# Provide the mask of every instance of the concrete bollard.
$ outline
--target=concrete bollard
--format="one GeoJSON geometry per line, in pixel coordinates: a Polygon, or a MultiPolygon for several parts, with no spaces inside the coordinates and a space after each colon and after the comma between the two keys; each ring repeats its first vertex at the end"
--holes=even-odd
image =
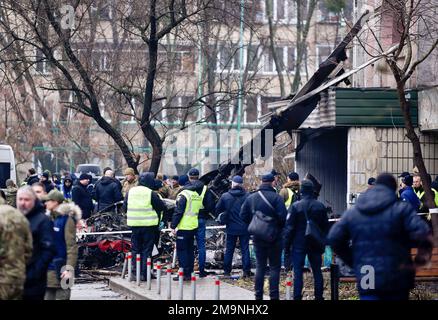
{"type": "Polygon", "coordinates": [[[196,276],[194,272],[193,272],[191,276],[191,282],[192,296],[192,300],[196,300],[196,276]]]}
{"type": "Polygon", "coordinates": [[[170,266],[167,266],[166,272],[167,278],[167,300],[171,300],[171,295],[172,281],[171,277],[172,275],[172,270],[170,266]]]}
{"type": "Polygon", "coordinates": [[[140,282],[141,266],[141,256],[142,255],[138,254],[136,256],[136,282],[137,286],[140,286],[140,282]]]}
{"type": "Polygon", "coordinates": [[[132,273],[132,254],[130,251],[128,254],[128,261],[127,259],[128,267],[128,281],[131,281],[132,273]]]}
{"type": "Polygon", "coordinates": [[[157,271],[157,278],[156,276],[157,282],[157,293],[160,294],[161,294],[161,262],[159,261],[158,260],[156,265],[157,271]]]}
{"type": "Polygon", "coordinates": [[[287,276],[286,281],[286,300],[291,300],[291,288],[292,284],[291,277],[289,276],[287,276]]]}
{"type": "Polygon", "coordinates": [[[128,253],[126,253],[124,257],[124,260],[123,267],[121,276],[122,280],[125,276],[127,270],[125,269],[127,269],[128,257],[128,253]]]}
{"type": "Polygon", "coordinates": [[[180,268],[178,272],[179,282],[179,300],[183,300],[183,284],[184,278],[183,280],[184,275],[183,268],[180,268]]]}
{"type": "Polygon", "coordinates": [[[147,258],[147,290],[151,290],[151,258],[149,258],[151,257],[147,258]]]}
{"type": "Polygon", "coordinates": [[[215,295],[214,300],[220,300],[220,282],[219,277],[216,277],[215,280],[215,295]]]}

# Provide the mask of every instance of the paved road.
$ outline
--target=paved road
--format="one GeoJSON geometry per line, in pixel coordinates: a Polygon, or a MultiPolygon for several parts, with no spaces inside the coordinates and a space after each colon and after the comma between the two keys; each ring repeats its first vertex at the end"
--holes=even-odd
{"type": "Polygon", "coordinates": [[[71,300],[125,300],[125,297],[117,293],[110,290],[106,282],[97,282],[93,283],[75,284],[72,290],[71,296],[71,300]]]}

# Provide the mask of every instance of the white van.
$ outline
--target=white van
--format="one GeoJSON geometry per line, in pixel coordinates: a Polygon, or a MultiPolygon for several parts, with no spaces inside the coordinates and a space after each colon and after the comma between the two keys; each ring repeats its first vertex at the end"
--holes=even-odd
{"type": "Polygon", "coordinates": [[[16,183],[17,175],[16,177],[15,159],[14,154],[12,149],[11,146],[7,145],[0,145],[0,188],[6,188],[6,184],[5,184],[7,179],[11,179],[16,183]]]}

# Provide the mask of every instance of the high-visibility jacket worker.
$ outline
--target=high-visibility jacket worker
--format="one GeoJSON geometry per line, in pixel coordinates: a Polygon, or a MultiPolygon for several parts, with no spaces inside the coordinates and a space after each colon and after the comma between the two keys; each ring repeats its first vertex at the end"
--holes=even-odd
{"type": "MultiPolygon", "coordinates": [[[[196,168],[189,171],[189,181],[178,195],[176,201],[176,208],[172,218],[171,227],[177,235],[176,244],[177,254],[180,266],[184,269],[184,280],[189,281],[194,265],[194,240],[198,230],[199,224],[199,214],[202,209],[209,208],[211,206],[209,198],[207,196],[207,189],[202,182],[198,180],[199,172],[196,168]],[[193,174],[197,172],[197,176],[193,174]]],[[[212,200],[213,204],[214,206],[214,200],[212,200]]]]}
{"type": "MultiPolygon", "coordinates": [[[[124,207],[127,213],[127,225],[132,229],[131,240],[131,251],[134,258],[137,254],[141,254],[141,281],[145,281],[146,277],[146,262],[148,257],[151,257],[153,247],[159,234],[159,225],[162,213],[165,208],[164,203],[152,189],[154,185],[154,173],[142,173],[139,179],[139,185],[131,188],[126,195],[124,203],[124,207]]],[[[132,259],[133,271],[136,267],[135,259],[132,259]]]]}

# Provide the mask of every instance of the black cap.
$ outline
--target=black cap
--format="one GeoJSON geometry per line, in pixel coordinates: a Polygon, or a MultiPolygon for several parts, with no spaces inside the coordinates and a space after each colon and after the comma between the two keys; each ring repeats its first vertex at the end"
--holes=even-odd
{"type": "Polygon", "coordinates": [[[312,181],[306,179],[302,181],[300,185],[300,191],[302,194],[306,194],[310,195],[313,194],[314,190],[314,185],[312,181]]]}
{"type": "Polygon", "coordinates": [[[412,186],[413,184],[413,176],[409,175],[407,177],[406,175],[403,179],[403,183],[408,186],[412,186]]]}
{"type": "Polygon", "coordinates": [[[403,172],[397,177],[400,178],[405,178],[403,177],[408,176],[411,174],[408,172],[403,172]]]}
{"type": "Polygon", "coordinates": [[[274,168],[273,170],[272,168],[271,173],[273,176],[277,176],[280,175],[274,168]]]}
{"type": "Polygon", "coordinates": [[[262,177],[262,182],[273,182],[275,179],[275,177],[273,173],[272,172],[270,173],[264,174],[262,177]]]}
{"type": "Polygon", "coordinates": [[[373,177],[371,177],[369,178],[367,183],[369,184],[367,185],[375,185],[376,181],[377,180],[373,177]]]}
{"type": "Polygon", "coordinates": [[[92,179],[91,176],[85,173],[82,173],[79,178],[79,180],[90,180],[92,179]]]}
{"type": "Polygon", "coordinates": [[[376,180],[376,185],[383,185],[389,188],[394,191],[398,190],[397,189],[397,184],[396,180],[392,174],[388,173],[383,173],[379,175],[376,180]]]}
{"type": "Polygon", "coordinates": [[[290,172],[288,175],[289,179],[293,181],[295,181],[299,180],[299,175],[295,172],[290,172]]]}
{"type": "Polygon", "coordinates": [[[188,173],[189,178],[190,177],[199,176],[199,170],[195,168],[191,168],[188,173]]]}

